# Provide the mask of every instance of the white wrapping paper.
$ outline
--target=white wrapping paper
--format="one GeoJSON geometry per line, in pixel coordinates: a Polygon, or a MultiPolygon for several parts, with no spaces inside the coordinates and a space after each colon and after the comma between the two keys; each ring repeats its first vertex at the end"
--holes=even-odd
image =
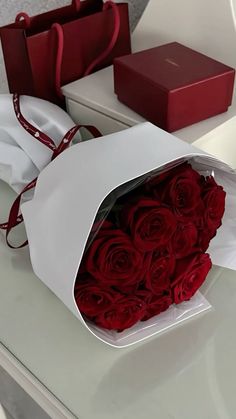
{"type": "MultiPolygon", "coordinates": [[[[171,166],[189,159],[194,168],[207,169],[215,174],[218,183],[224,186],[230,197],[236,184],[235,175],[227,165],[209,155],[182,141],[149,123],[144,123],[124,131],[79,144],[67,150],[43,170],[39,177],[34,197],[31,201],[22,204],[22,210],[29,242],[31,259],[35,273],[98,338],[113,346],[124,347],[144,339],[194,315],[209,308],[209,305],[199,292],[191,301],[181,304],[177,307],[172,306],[164,313],[146,322],[141,322],[130,329],[120,333],[103,330],[85,321],[78,310],[74,298],[74,284],[78,270],[89,234],[98,210],[105,197],[117,187],[140,176],[167,165],[171,166]]],[[[219,241],[217,233],[216,245],[212,244],[210,253],[215,264],[220,260],[225,267],[229,263],[218,258],[219,241]]],[[[224,219],[221,229],[221,240],[225,243],[227,239],[228,226],[224,219]]],[[[233,255],[235,250],[236,234],[227,251],[233,255]]],[[[230,201],[227,216],[232,209],[236,212],[236,203],[230,201]]]]}
{"type": "Polygon", "coordinates": [[[226,122],[220,125],[195,141],[193,145],[211,154],[220,159],[226,163],[234,169],[236,169],[236,143],[235,139],[236,135],[236,116],[235,116],[226,122]]]}

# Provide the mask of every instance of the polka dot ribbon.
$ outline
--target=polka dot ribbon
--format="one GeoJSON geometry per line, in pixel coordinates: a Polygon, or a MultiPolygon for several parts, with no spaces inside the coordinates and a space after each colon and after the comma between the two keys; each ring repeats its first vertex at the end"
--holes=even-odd
{"type": "MultiPolygon", "coordinates": [[[[85,128],[96,138],[103,136],[94,126],[86,125],[77,125],[71,128],[65,135],[62,139],[58,146],[54,142],[49,136],[42,132],[25,119],[20,109],[20,96],[17,94],[13,94],[13,105],[16,117],[21,126],[37,141],[41,142],[43,144],[53,152],[52,154],[51,161],[53,160],[66,149],[67,149],[76,134],[81,127],[85,128]]],[[[9,247],[15,249],[21,248],[27,245],[29,241],[25,241],[22,245],[17,246],[12,245],[9,241],[9,234],[12,229],[13,228],[20,224],[23,220],[22,214],[19,213],[21,200],[23,194],[28,191],[34,188],[37,182],[37,178],[35,178],[27,185],[23,189],[14,202],[11,208],[7,222],[0,224],[0,229],[5,230],[6,232],[6,241],[9,247]]]]}

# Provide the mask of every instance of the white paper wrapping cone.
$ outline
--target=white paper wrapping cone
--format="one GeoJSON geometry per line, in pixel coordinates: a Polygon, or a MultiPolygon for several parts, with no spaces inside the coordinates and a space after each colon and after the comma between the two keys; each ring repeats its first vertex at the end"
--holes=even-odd
{"type": "Polygon", "coordinates": [[[1,404],[0,405],[0,419],[7,419],[7,416],[4,409],[3,408],[1,404]]]}
{"type": "Polygon", "coordinates": [[[216,128],[205,135],[201,137],[192,144],[200,149],[205,151],[220,159],[226,163],[234,169],[236,169],[236,117],[233,117],[226,122],[220,125],[216,128]]]}
{"type": "MultiPolygon", "coordinates": [[[[197,161],[204,163],[212,168],[220,168],[228,173],[230,169],[225,165],[214,158],[182,141],[149,123],[144,123],[124,131],[76,145],[67,150],[44,169],[40,174],[33,200],[22,205],[22,210],[29,242],[32,265],[36,274],[65,304],[83,323],[84,321],[77,308],[74,298],[74,285],[77,273],[89,234],[98,210],[105,197],[117,187],[144,174],[148,173],[167,164],[179,163],[186,159],[195,157],[197,161]]],[[[86,326],[98,337],[113,346],[125,346],[143,339],[157,332],[159,327],[151,326],[152,318],[150,323],[142,322],[129,330],[119,333],[105,331],[90,324],[86,326]]],[[[190,300],[188,308],[196,307],[190,300]]],[[[184,320],[184,311],[188,311],[185,307],[181,315],[184,320]]],[[[174,314],[169,312],[169,316],[173,319],[174,314]]]]}
{"type": "MultiPolygon", "coordinates": [[[[14,111],[12,99],[12,95],[3,93],[0,97],[0,178],[6,182],[18,193],[22,191],[23,187],[36,177],[43,168],[50,162],[52,153],[50,149],[43,145],[32,136],[19,124],[14,111]]],[[[57,145],[68,130],[75,125],[67,113],[55,105],[44,100],[27,96],[20,96],[20,103],[21,111],[26,120],[52,138],[57,145]]]]}

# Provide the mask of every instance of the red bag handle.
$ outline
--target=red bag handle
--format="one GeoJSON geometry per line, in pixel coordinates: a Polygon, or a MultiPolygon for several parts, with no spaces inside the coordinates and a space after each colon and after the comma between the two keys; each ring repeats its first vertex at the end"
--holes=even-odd
{"type": "Polygon", "coordinates": [[[101,63],[110,53],[113,49],[117,41],[119,35],[120,29],[120,16],[118,8],[118,6],[112,1],[109,0],[104,3],[103,8],[104,11],[110,8],[111,7],[113,12],[114,20],[114,29],[112,37],[108,46],[88,67],[85,72],[84,75],[85,76],[89,75],[94,69],[97,65],[101,63]]]}
{"type": "Polygon", "coordinates": [[[61,99],[64,97],[61,88],[61,74],[62,62],[64,46],[64,37],[63,30],[61,25],[57,23],[56,23],[52,25],[52,30],[56,30],[57,40],[57,44],[58,44],[57,48],[57,52],[55,70],[55,89],[57,96],[61,99]]]}
{"type": "MultiPolygon", "coordinates": [[[[114,20],[114,29],[112,37],[107,47],[88,67],[84,72],[84,76],[89,75],[96,66],[100,63],[107,57],[114,47],[117,41],[119,35],[120,27],[120,16],[118,7],[113,1],[109,0],[104,3],[103,8],[104,11],[111,7],[113,12],[114,20]]],[[[64,36],[62,28],[58,23],[52,25],[52,29],[56,30],[57,36],[57,40],[58,44],[56,61],[55,80],[55,89],[57,94],[60,99],[64,97],[61,88],[61,73],[62,61],[64,46],[64,36]]]]}
{"type": "MultiPolygon", "coordinates": [[[[29,28],[31,24],[31,19],[29,15],[27,13],[23,12],[19,12],[16,16],[15,21],[17,23],[23,21],[25,25],[26,28],[29,28]]],[[[79,12],[81,5],[81,0],[72,0],[72,5],[76,12],[79,12]]]]}
{"type": "MultiPolygon", "coordinates": [[[[75,135],[78,131],[82,127],[87,129],[96,139],[102,135],[98,129],[92,126],[88,125],[78,125],[73,127],[65,134],[60,143],[59,146],[56,146],[53,140],[48,136],[36,128],[25,119],[21,112],[20,107],[20,98],[18,94],[13,94],[13,104],[15,113],[18,120],[22,127],[36,139],[52,150],[53,152],[51,160],[53,160],[69,146],[75,135]]],[[[0,229],[6,230],[6,241],[9,247],[13,249],[18,249],[23,247],[27,245],[28,241],[26,241],[22,244],[18,246],[13,246],[9,241],[8,237],[12,229],[23,221],[23,218],[21,214],[19,214],[21,199],[24,193],[34,188],[37,182],[37,178],[36,178],[26,185],[22,191],[15,200],[11,208],[7,222],[0,224],[0,229]]]]}
{"type": "Polygon", "coordinates": [[[21,12],[17,14],[15,20],[16,23],[21,22],[21,21],[24,22],[25,27],[28,28],[29,28],[31,24],[31,20],[29,15],[28,14],[24,12],[21,12]]]}
{"type": "Polygon", "coordinates": [[[79,0],[72,0],[72,6],[77,10],[75,11],[79,12],[81,5],[81,1],[79,0]]]}

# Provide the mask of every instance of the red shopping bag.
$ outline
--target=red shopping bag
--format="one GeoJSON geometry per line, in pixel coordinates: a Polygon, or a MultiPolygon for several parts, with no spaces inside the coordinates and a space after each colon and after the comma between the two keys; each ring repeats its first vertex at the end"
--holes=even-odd
{"type": "Polygon", "coordinates": [[[113,59],[118,56],[129,54],[131,50],[130,43],[130,35],[127,3],[114,4],[111,0],[105,3],[101,0],[72,0],[72,5],[31,17],[24,13],[20,13],[17,17],[15,23],[0,28],[0,32],[6,69],[10,91],[42,98],[58,104],[63,104],[60,86],[80,78],[94,71],[112,64],[113,59]]]}

